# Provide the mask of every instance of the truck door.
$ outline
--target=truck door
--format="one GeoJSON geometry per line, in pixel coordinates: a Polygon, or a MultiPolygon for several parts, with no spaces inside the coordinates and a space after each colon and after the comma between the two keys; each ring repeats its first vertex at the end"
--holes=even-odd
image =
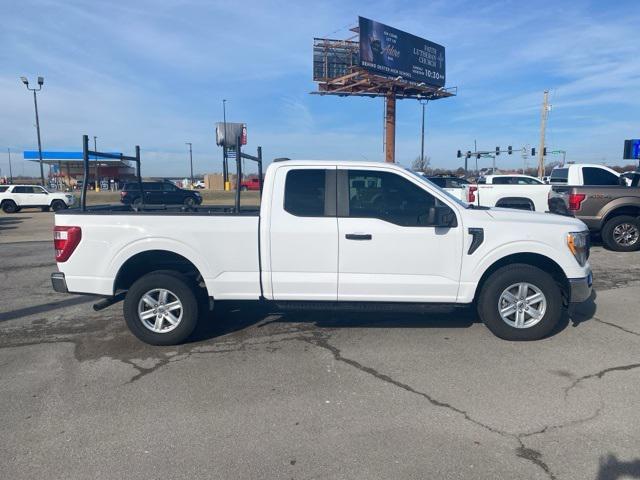
{"type": "Polygon", "coordinates": [[[275,187],[271,198],[268,253],[270,260],[272,295],[274,300],[306,300],[333,301],[337,300],[338,232],[336,213],[336,167],[306,167],[286,166],[276,170],[274,180],[275,187]]]}
{"type": "Polygon", "coordinates": [[[359,170],[338,168],[337,201],[339,250],[338,301],[454,302],[457,297],[459,283],[463,242],[461,219],[453,204],[429,192],[427,186],[400,173],[379,169],[359,170]],[[457,218],[457,227],[434,227],[431,213],[436,206],[444,206],[451,209],[457,218]]]}

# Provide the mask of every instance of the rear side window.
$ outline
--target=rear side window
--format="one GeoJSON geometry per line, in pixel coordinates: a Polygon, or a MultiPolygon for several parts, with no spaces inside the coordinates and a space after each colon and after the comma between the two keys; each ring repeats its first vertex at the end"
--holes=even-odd
{"type": "Polygon", "coordinates": [[[13,189],[13,193],[33,193],[33,187],[27,186],[17,186],[13,189]]]}
{"type": "Polygon", "coordinates": [[[558,169],[553,169],[551,173],[550,180],[553,183],[567,183],[568,181],[568,169],[566,168],[556,168],[558,169]]]}
{"type": "Polygon", "coordinates": [[[428,180],[440,187],[443,188],[447,187],[447,183],[445,178],[439,177],[428,177],[428,180]]]}
{"type": "Polygon", "coordinates": [[[308,217],[320,217],[325,216],[325,197],[326,171],[319,169],[299,169],[292,170],[287,173],[285,184],[284,210],[293,215],[308,217]]]}
{"type": "Polygon", "coordinates": [[[511,184],[512,183],[512,177],[494,177],[492,180],[492,184],[499,185],[511,184]]]}
{"type": "Polygon", "coordinates": [[[146,191],[161,191],[162,189],[162,184],[160,183],[153,183],[149,182],[151,183],[143,183],[143,190],[146,191]]]}
{"type": "Polygon", "coordinates": [[[6,192],[7,191],[9,187],[7,186],[0,186],[0,193],[6,192]]]}
{"type": "Polygon", "coordinates": [[[617,176],[610,172],[603,169],[591,167],[583,167],[583,180],[585,185],[596,185],[600,186],[615,185],[619,185],[619,180],[617,176]]]}

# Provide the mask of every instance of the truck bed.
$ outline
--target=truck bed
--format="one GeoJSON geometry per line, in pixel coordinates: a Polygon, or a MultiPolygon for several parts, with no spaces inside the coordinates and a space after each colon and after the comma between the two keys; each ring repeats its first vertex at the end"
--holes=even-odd
{"type": "Polygon", "coordinates": [[[102,205],[97,205],[87,206],[85,211],[78,207],[66,210],[59,213],[66,215],[72,214],[91,215],[197,215],[229,215],[252,216],[258,216],[260,208],[258,205],[254,206],[245,206],[241,207],[240,212],[235,212],[234,206],[228,205],[202,205],[194,207],[186,207],[183,205],[145,205],[143,208],[137,209],[130,205],[120,204],[106,204],[102,205]]]}
{"type": "Polygon", "coordinates": [[[192,209],[147,207],[138,212],[127,206],[93,206],[84,212],[79,209],[69,209],[55,214],[55,226],[81,227],[81,239],[79,247],[66,262],[58,264],[59,270],[65,274],[69,291],[109,296],[115,294],[114,287],[118,273],[126,262],[140,254],[152,255],[170,252],[190,260],[200,273],[209,291],[219,299],[258,299],[260,295],[258,245],[258,233],[259,217],[257,209],[244,209],[239,213],[234,213],[232,207],[214,207],[206,206],[192,209]]]}

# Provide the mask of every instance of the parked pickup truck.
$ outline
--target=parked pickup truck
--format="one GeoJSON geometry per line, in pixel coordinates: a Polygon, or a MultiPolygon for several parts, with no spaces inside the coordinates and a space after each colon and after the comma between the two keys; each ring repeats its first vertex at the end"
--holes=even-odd
{"type": "MultiPolygon", "coordinates": [[[[551,185],[545,184],[537,178],[524,175],[490,175],[478,181],[478,185],[470,185],[466,187],[466,201],[480,206],[494,206],[543,212],[548,210],[548,200],[551,190],[551,185]]],[[[605,166],[594,164],[571,164],[562,168],[553,170],[550,179],[551,184],[557,184],[568,181],[570,185],[617,185],[625,181],[620,179],[619,174],[605,166]]]]}
{"type": "Polygon", "coordinates": [[[499,207],[525,210],[543,212],[547,211],[548,195],[551,187],[535,177],[515,174],[508,175],[489,175],[478,180],[478,184],[465,186],[467,202],[480,206],[499,207]]]}
{"type": "Polygon", "coordinates": [[[281,161],[272,163],[266,172],[261,207],[237,211],[201,205],[192,209],[112,206],[65,212],[55,215],[54,240],[58,272],[52,274],[53,288],[59,292],[92,294],[107,297],[93,308],[102,308],[124,297],[124,316],[131,331],[144,342],[163,346],[184,341],[193,331],[201,311],[226,300],[249,300],[273,303],[278,308],[333,308],[420,309],[426,304],[475,304],[481,320],[499,337],[512,340],[532,340],[547,336],[561,319],[566,303],[585,301],[591,293],[588,232],[582,221],[562,216],[468,206],[421,177],[395,165],[366,162],[281,161]]]}
{"type": "Polygon", "coordinates": [[[76,197],[72,194],[60,192],[52,192],[38,185],[0,185],[0,208],[6,213],[16,213],[25,208],[38,208],[45,212],[51,209],[55,211],[62,210],[74,205],[76,197]]]}
{"type": "Polygon", "coordinates": [[[591,231],[600,233],[604,244],[609,248],[616,251],[635,251],[640,249],[640,189],[638,185],[640,174],[636,174],[632,181],[631,186],[554,186],[549,198],[549,210],[554,213],[572,215],[585,222],[591,231]]]}

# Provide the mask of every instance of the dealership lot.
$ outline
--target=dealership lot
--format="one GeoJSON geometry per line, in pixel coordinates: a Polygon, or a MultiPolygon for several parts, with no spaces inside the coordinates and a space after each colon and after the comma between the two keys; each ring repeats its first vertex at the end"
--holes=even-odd
{"type": "Polygon", "coordinates": [[[549,339],[526,344],[498,340],[477,320],[472,309],[439,309],[431,315],[387,314],[275,314],[239,304],[213,313],[191,343],[177,347],[151,347],[135,340],[125,327],[120,304],[98,313],[91,309],[94,298],[59,295],[51,290],[48,274],[55,270],[51,241],[52,214],[28,210],[16,215],[0,215],[0,390],[0,421],[3,427],[0,451],[5,478],[187,478],[624,478],[624,473],[640,475],[640,415],[636,407],[640,389],[640,254],[610,252],[597,245],[592,252],[596,297],[573,311],[564,328],[549,339]]]}

